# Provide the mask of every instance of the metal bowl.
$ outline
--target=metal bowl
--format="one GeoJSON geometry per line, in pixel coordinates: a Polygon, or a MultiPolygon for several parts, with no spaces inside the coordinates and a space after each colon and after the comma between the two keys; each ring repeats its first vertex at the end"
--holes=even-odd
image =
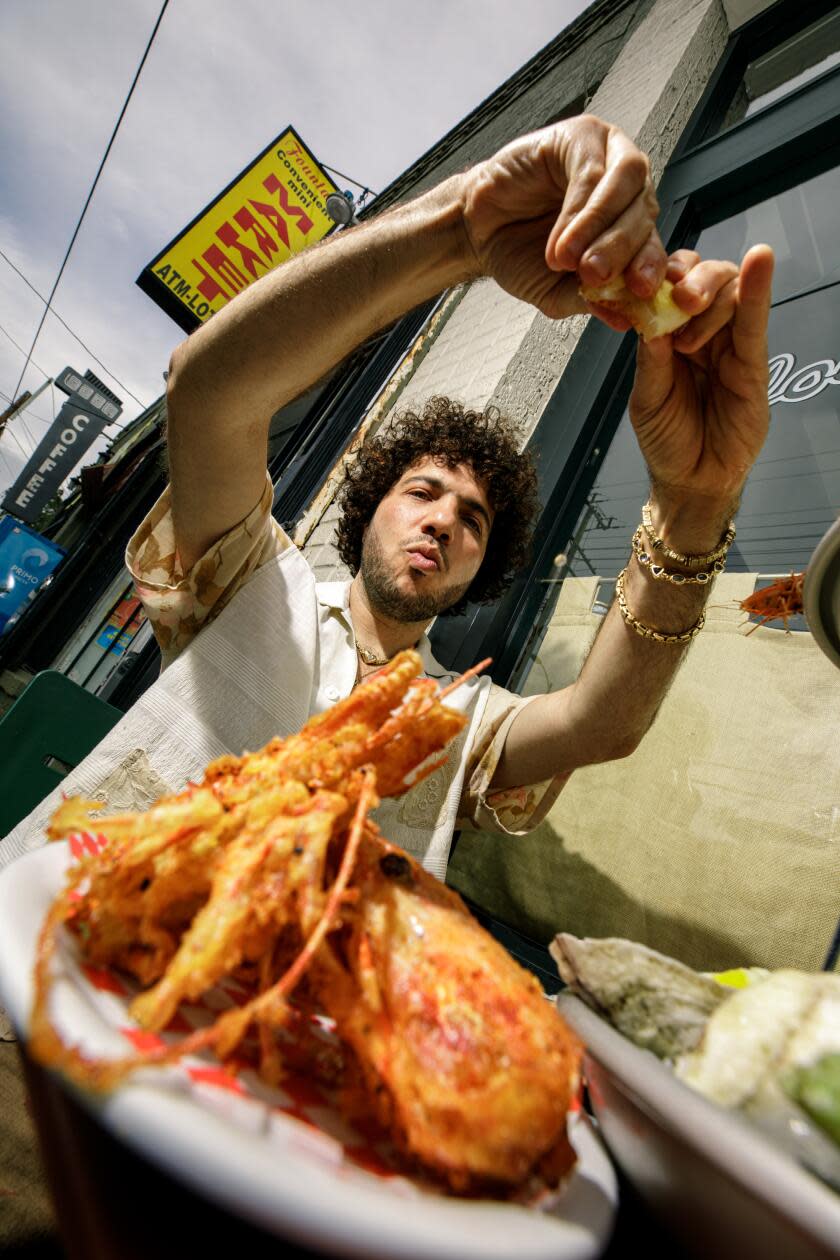
{"type": "Polygon", "coordinates": [[[680,1254],[703,1260],[741,1260],[758,1256],[774,1260],[836,1260],[840,1253],[840,1198],[743,1119],[694,1092],[649,1051],[638,1048],[575,997],[561,993],[557,1008],[585,1044],[584,1069],[592,1104],[607,1146],[629,1180],[683,1243],[680,1254]]]}
{"type": "Polygon", "coordinates": [[[813,637],[827,657],[840,668],[840,519],[824,536],[812,555],[806,574],[804,585],[804,612],[813,637]]]}

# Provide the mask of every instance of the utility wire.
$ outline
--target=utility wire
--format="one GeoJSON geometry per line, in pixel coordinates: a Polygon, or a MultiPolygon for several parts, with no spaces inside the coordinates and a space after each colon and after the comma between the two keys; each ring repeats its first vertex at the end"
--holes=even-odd
{"type": "MultiPolygon", "coordinates": [[[[24,423],[24,428],[28,438],[32,445],[32,451],[26,452],[18,438],[14,429],[8,429],[9,433],[13,437],[27,462],[37,445],[24,423]]],[[[0,435],[4,434],[10,422],[7,420],[4,425],[0,435]]],[[[19,411],[13,419],[20,419],[23,424],[22,413],[19,411]]],[[[3,393],[2,394],[3,399],[11,403],[13,400],[3,393]]],[[[40,420],[40,417],[34,417],[40,420]]]]}
{"type": "Polygon", "coordinates": [[[16,397],[23,378],[68,261],[82,224],[114,142],[120,126],[169,2],[164,0],[162,7],[146,47],[100,164],[72,236],[37,329],[14,393],[16,397]]]}
{"type": "MultiPolygon", "coordinates": [[[[31,445],[30,457],[39,443],[33,437],[24,418],[25,406],[16,415],[13,419],[19,419],[24,432],[31,445]]],[[[33,413],[31,413],[32,418],[38,420],[42,423],[50,424],[50,421],[44,421],[33,413]]]]}
{"type": "MultiPolygon", "coordinates": [[[[11,343],[19,352],[25,355],[26,353],[23,348],[1,324],[0,331],[11,343]]],[[[43,374],[47,378],[49,378],[49,374],[32,360],[30,360],[35,368],[43,374]]],[[[13,398],[17,396],[17,389],[13,396],[13,398]]]]}
{"type": "MultiPolygon", "coordinates": [[[[29,440],[32,444],[33,452],[38,443],[32,436],[23,418],[23,413],[29,409],[25,406],[13,418],[17,419],[19,417],[29,440]]],[[[25,354],[24,350],[4,327],[0,324],[0,331],[20,353],[25,354]]],[[[103,432],[108,428],[112,426],[122,429],[127,422],[111,421],[108,425],[104,426],[103,432]]],[[[53,422],[32,412],[30,414],[38,421],[48,426],[53,422]]],[[[53,402],[53,413],[57,414],[54,385],[51,385],[51,390],[53,402]]],[[[48,373],[31,359],[33,366],[46,377],[48,377],[48,373]]],[[[0,395],[11,403],[13,398],[0,391],[0,395]]],[[[9,427],[8,432],[17,440],[14,430],[9,427]]],[[[0,433],[0,438],[5,433],[9,422],[0,433]]],[[[23,450],[19,440],[17,445],[23,450]]],[[[28,459],[32,452],[25,456],[28,459]]]]}
{"type": "Polygon", "coordinates": [[[4,450],[0,447],[0,454],[5,464],[11,479],[9,483],[11,486],[17,478],[17,475],[14,470],[7,455],[4,450]]]}
{"type": "MultiPolygon", "coordinates": [[[[39,443],[32,436],[24,419],[24,412],[29,409],[25,406],[11,418],[20,420],[28,439],[32,444],[32,449],[29,453],[23,452],[28,459],[39,443]]],[[[25,354],[24,350],[4,327],[0,324],[0,330],[20,353],[25,354]]],[[[23,451],[23,447],[18,440],[14,429],[8,428],[9,420],[6,424],[0,432],[0,438],[7,430],[15,439],[20,449],[23,451]]],[[[31,411],[31,416],[48,427],[53,421],[47,420],[31,411]]],[[[48,374],[32,360],[33,366],[48,378],[48,374]]],[[[2,396],[12,403],[16,396],[10,397],[4,394],[2,396]]]]}
{"type": "MultiPolygon", "coordinates": [[[[19,419],[30,442],[33,452],[38,444],[32,436],[23,418],[23,412],[28,409],[24,406],[21,410],[17,412],[13,419],[19,419]]],[[[25,452],[14,429],[8,428],[10,421],[7,421],[0,431],[0,438],[8,430],[27,459],[29,458],[32,452],[25,452]]],[[[4,327],[0,326],[0,330],[20,353],[25,353],[4,327]]],[[[33,417],[41,422],[49,425],[52,421],[47,421],[31,412],[33,417]]],[[[1,395],[11,404],[15,399],[4,394],[1,395]]],[[[33,366],[43,372],[41,368],[33,362],[33,366]]],[[[47,376],[46,372],[42,373],[47,376]]]]}
{"type": "MultiPolygon", "coordinates": [[[[24,409],[15,413],[12,420],[20,420],[21,425],[23,425],[26,435],[31,443],[31,449],[34,451],[38,444],[34,439],[24,421],[23,415],[24,409]]],[[[52,420],[44,420],[43,416],[35,416],[34,410],[31,414],[34,419],[39,421],[44,425],[52,425],[52,420]]],[[[14,399],[10,397],[0,389],[0,398],[3,398],[5,402],[14,402],[14,399]]],[[[5,432],[6,425],[10,425],[8,420],[3,427],[3,432],[5,432]]],[[[30,459],[31,455],[31,451],[26,455],[26,459],[30,459]]],[[[13,432],[13,430],[9,430],[9,432],[13,432]]],[[[24,450],[22,446],[20,450],[24,450]]],[[[20,442],[17,443],[20,447],[20,442]]]]}
{"type": "Polygon", "coordinates": [[[24,457],[24,461],[28,462],[32,453],[25,450],[14,429],[8,426],[7,423],[6,430],[13,439],[24,457]]]}
{"type": "MultiPolygon", "coordinates": [[[[98,365],[105,371],[112,380],[142,408],[146,409],[146,404],[134,395],[90,349],[58,313],[52,308],[52,315],[71,335],[92,359],[98,365]]],[[[0,256],[24,282],[37,297],[43,302],[47,301],[28,279],[1,249],[0,256]]]]}

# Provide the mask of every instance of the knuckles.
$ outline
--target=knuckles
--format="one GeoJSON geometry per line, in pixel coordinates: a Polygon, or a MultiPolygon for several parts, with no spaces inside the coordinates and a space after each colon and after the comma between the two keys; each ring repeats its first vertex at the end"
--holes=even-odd
{"type": "Polygon", "coordinates": [[[650,168],[647,156],[638,149],[634,147],[621,154],[616,163],[616,168],[621,176],[640,189],[645,189],[646,195],[652,196],[652,202],[657,203],[650,178],[650,168]]]}
{"type": "Polygon", "coordinates": [[[587,188],[590,192],[596,187],[603,177],[606,169],[604,161],[592,155],[584,159],[578,166],[575,172],[575,181],[579,187],[587,188]]]}
{"type": "Polygon", "coordinates": [[[588,131],[595,132],[606,137],[610,129],[608,124],[598,117],[590,113],[584,113],[562,121],[554,125],[570,133],[577,131],[588,131]]]}

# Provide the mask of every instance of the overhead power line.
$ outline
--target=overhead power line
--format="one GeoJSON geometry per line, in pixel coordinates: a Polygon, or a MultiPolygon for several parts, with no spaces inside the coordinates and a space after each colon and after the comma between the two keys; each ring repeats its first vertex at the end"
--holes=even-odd
{"type": "Polygon", "coordinates": [[[17,397],[23,377],[36,344],[73,248],[82,224],[130,101],[170,0],[164,0],[163,4],[112,133],[83,207],[44,310],[18,382],[12,395],[17,397]]]}
{"type": "MultiPolygon", "coordinates": [[[[6,453],[1,444],[0,447],[0,456],[2,456],[13,482],[16,480],[16,475],[13,469],[6,453]]],[[[29,456],[23,449],[20,442],[12,430],[9,430],[25,457],[28,461],[29,456]]],[[[10,404],[14,401],[0,390],[0,397],[10,404]]]]}
{"type": "MultiPolygon", "coordinates": [[[[148,405],[136,397],[128,387],[116,377],[114,373],[98,358],[78,335],[53,308],[51,314],[70,334],[85,351],[95,363],[103,369],[119,387],[143,409],[148,405]]],[[[42,302],[48,302],[23,273],[1,249],[0,255],[4,260],[42,302]]],[[[21,353],[27,353],[21,349],[21,353]]]]}
{"type": "MultiPolygon", "coordinates": [[[[32,453],[32,451],[25,450],[13,427],[9,426],[6,430],[15,442],[23,457],[25,462],[28,461],[32,453]]],[[[37,444],[33,442],[33,451],[37,444]]],[[[32,440],[30,436],[30,441],[32,440]]]]}
{"type": "MultiPolygon", "coordinates": [[[[21,412],[18,417],[31,444],[33,452],[38,443],[32,436],[21,412]]],[[[24,350],[1,324],[0,331],[20,353],[25,354],[24,350]]],[[[26,453],[13,428],[9,428],[8,431],[14,439],[24,455],[28,459],[32,452],[26,453]]],[[[33,366],[49,380],[49,374],[32,360],[33,366]]],[[[32,413],[33,417],[43,423],[47,424],[52,423],[32,413]]],[[[13,397],[18,397],[17,392],[13,397]]],[[[10,403],[13,398],[9,398],[10,403]]],[[[5,433],[6,429],[1,432],[5,433]]]]}
{"type": "MultiPolygon", "coordinates": [[[[0,331],[20,353],[25,354],[25,352],[19,344],[4,327],[0,324],[0,331]]],[[[20,417],[21,422],[34,450],[38,443],[32,436],[23,418],[23,414],[21,412],[20,417]]],[[[40,422],[48,426],[53,422],[32,412],[32,416],[40,422]]],[[[115,420],[106,425],[105,429],[114,426],[118,428],[123,428],[126,422],[122,422],[115,420]]],[[[30,360],[33,366],[45,376],[49,379],[49,374],[33,360],[30,360]]],[[[55,394],[54,389],[52,390],[53,404],[53,412],[56,413],[55,394]]],[[[24,450],[11,428],[9,431],[18,443],[21,450],[24,450]]],[[[4,394],[0,390],[0,394],[8,399],[8,401],[12,401],[11,397],[4,394]]],[[[143,403],[138,404],[143,408],[143,403]]]]}
{"type": "MultiPolygon", "coordinates": [[[[26,354],[23,348],[1,324],[0,331],[21,354],[26,354]]],[[[48,378],[50,374],[30,359],[32,365],[46,377],[48,378]]],[[[16,389],[13,396],[18,396],[18,390],[16,389]]]]}
{"type": "Polygon", "coordinates": [[[9,405],[0,416],[0,437],[4,433],[9,422],[14,418],[21,424],[32,447],[33,453],[39,442],[33,438],[24,417],[27,410],[32,418],[50,425],[52,421],[45,421],[32,410],[32,404],[52,382],[51,378],[47,378],[43,384],[33,393],[27,390],[16,400],[9,400],[9,405]]]}
{"type": "Polygon", "coordinates": [[[0,447],[0,457],[2,457],[9,475],[11,479],[9,484],[12,484],[17,479],[17,475],[14,470],[5,452],[0,447]]]}

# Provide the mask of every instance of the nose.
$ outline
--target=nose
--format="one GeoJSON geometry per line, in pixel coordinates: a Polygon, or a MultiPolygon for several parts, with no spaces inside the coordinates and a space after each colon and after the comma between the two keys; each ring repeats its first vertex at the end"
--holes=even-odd
{"type": "Polygon", "coordinates": [[[442,544],[449,543],[453,535],[454,523],[455,518],[453,505],[447,502],[448,496],[441,496],[430,504],[422,526],[422,531],[430,537],[442,544]]]}

